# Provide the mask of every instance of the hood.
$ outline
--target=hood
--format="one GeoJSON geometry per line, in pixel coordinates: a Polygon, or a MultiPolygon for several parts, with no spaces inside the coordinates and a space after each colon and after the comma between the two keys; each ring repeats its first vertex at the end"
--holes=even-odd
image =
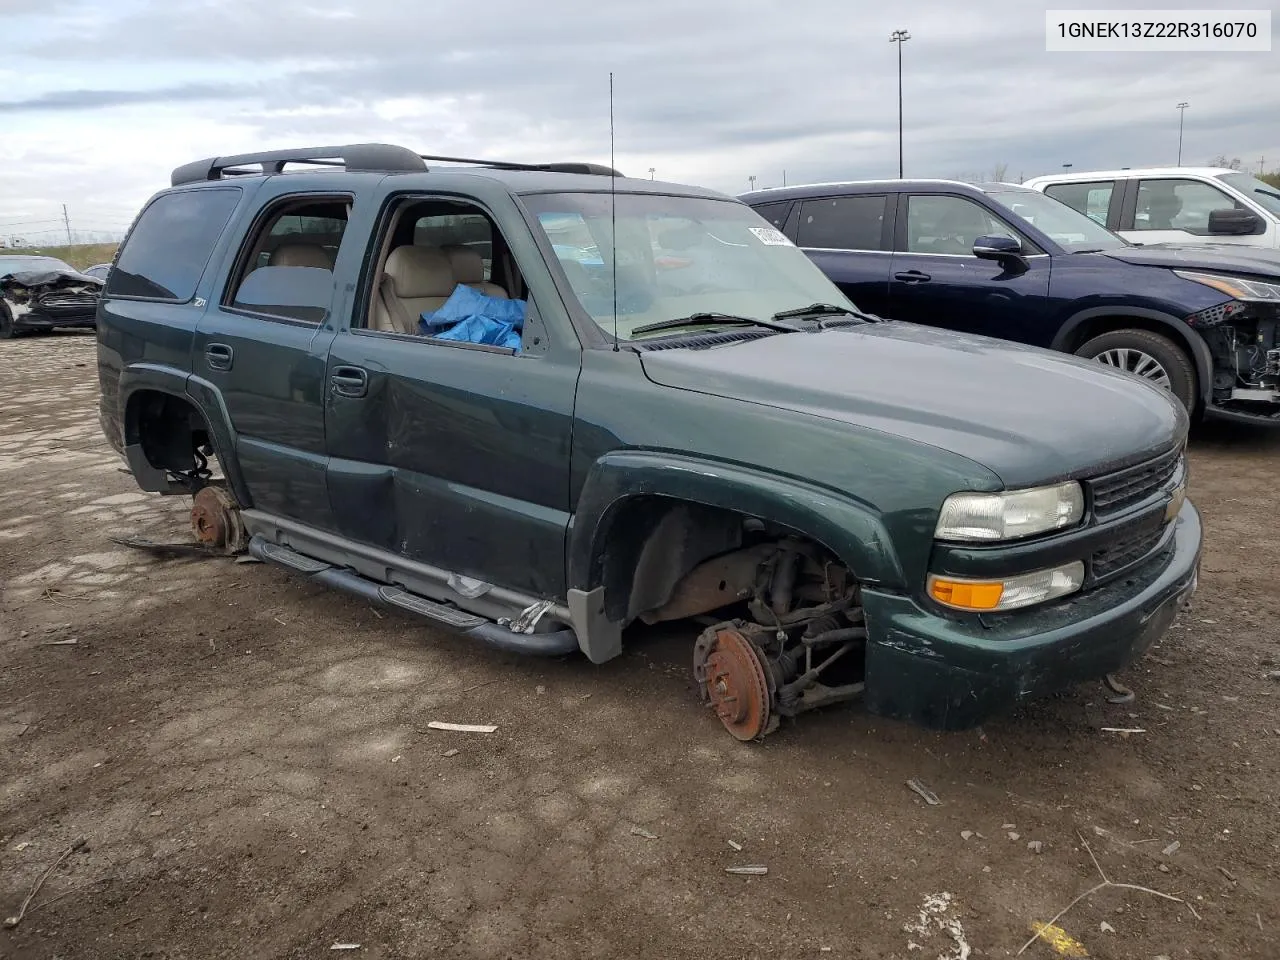
{"type": "Polygon", "coordinates": [[[1134,265],[1220,272],[1280,279],[1280,251],[1240,244],[1218,243],[1190,244],[1161,243],[1157,244],[1127,247],[1101,254],[1134,265]]]}
{"type": "Polygon", "coordinates": [[[887,322],[815,332],[783,334],[706,349],[672,349],[640,352],[645,374],[657,384],[823,417],[932,445],[975,461],[996,474],[1009,487],[1022,487],[1100,473],[1165,452],[1186,437],[1187,417],[1171,394],[1097,363],[1046,350],[905,323],[887,322]]]}
{"type": "Polygon", "coordinates": [[[95,287],[104,287],[104,281],[78,272],[57,270],[20,271],[0,272],[0,284],[14,283],[28,288],[49,285],[85,284],[95,287]]]}

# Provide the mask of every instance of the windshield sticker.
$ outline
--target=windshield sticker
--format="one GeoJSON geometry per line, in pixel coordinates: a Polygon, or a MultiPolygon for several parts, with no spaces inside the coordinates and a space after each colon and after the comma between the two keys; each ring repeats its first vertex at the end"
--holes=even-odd
{"type": "Polygon", "coordinates": [[[776,245],[793,246],[792,242],[781,232],[771,227],[750,227],[750,232],[756,236],[761,242],[767,245],[776,245]]]}

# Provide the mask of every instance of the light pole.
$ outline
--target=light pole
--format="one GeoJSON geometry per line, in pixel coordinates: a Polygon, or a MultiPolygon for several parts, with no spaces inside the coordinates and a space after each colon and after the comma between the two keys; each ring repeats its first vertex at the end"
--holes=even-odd
{"type": "Polygon", "coordinates": [[[650,177],[651,181],[654,179],[655,169],[654,167],[650,167],[648,170],[650,177]]]}
{"type": "Polygon", "coordinates": [[[1074,165],[1071,163],[1063,163],[1063,167],[1064,171],[1069,171],[1069,169],[1074,165]]]}
{"type": "Polygon", "coordinates": [[[1179,127],[1178,154],[1177,166],[1181,166],[1181,160],[1183,133],[1183,125],[1185,110],[1189,105],[1186,101],[1177,103],[1177,108],[1180,114],[1179,127]]]}
{"type": "Polygon", "coordinates": [[[755,187],[756,177],[757,176],[751,175],[748,178],[751,190],[754,191],[755,187]]]}
{"type": "Polygon", "coordinates": [[[911,38],[907,30],[895,30],[891,35],[891,43],[897,44],[898,62],[898,91],[899,175],[900,179],[904,177],[903,156],[903,105],[902,82],[902,45],[911,38]]]}

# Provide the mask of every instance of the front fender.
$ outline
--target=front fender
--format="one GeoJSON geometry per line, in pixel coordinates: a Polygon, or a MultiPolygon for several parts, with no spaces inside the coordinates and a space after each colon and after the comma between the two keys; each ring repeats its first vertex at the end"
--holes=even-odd
{"type": "Polygon", "coordinates": [[[836,491],[735,464],[710,461],[652,451],[629,450],[606,453],[592,465],[581,492],[571,527],[568,548],[569,585],[587,592],[600,585],[592,582],[595,559],[606,551],[612,522],[627,501],[636,497],[664,497],[726,509],[786,526],[818,541],[839,556],[862,582],[892,591],[905,588],[905,578],[885,528],[874,509],[836,491]]]}

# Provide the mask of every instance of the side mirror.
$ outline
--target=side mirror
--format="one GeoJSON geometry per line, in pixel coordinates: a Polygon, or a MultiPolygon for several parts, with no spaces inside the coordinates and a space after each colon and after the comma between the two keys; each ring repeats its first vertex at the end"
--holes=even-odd
{"type": "Polygon", "coordinates": [[[1026,268],[1026,262],[1022,254],[1022,244],[1018,239],[1007,236],[984,236],[976,239],[972,249],[973,255],[978,258],[997,261],[1007,268],[1018,267],[1026,268]]]}
{"type": "Polygon", "coordinates": [[[1208,222],[1208,233],[1215,235],[1232,235],[1239,236],[1259,233],[1262,226],[1261,220],[1251,211],[1241,208],[1227,208],[1210,211],[1208,222]]]}

